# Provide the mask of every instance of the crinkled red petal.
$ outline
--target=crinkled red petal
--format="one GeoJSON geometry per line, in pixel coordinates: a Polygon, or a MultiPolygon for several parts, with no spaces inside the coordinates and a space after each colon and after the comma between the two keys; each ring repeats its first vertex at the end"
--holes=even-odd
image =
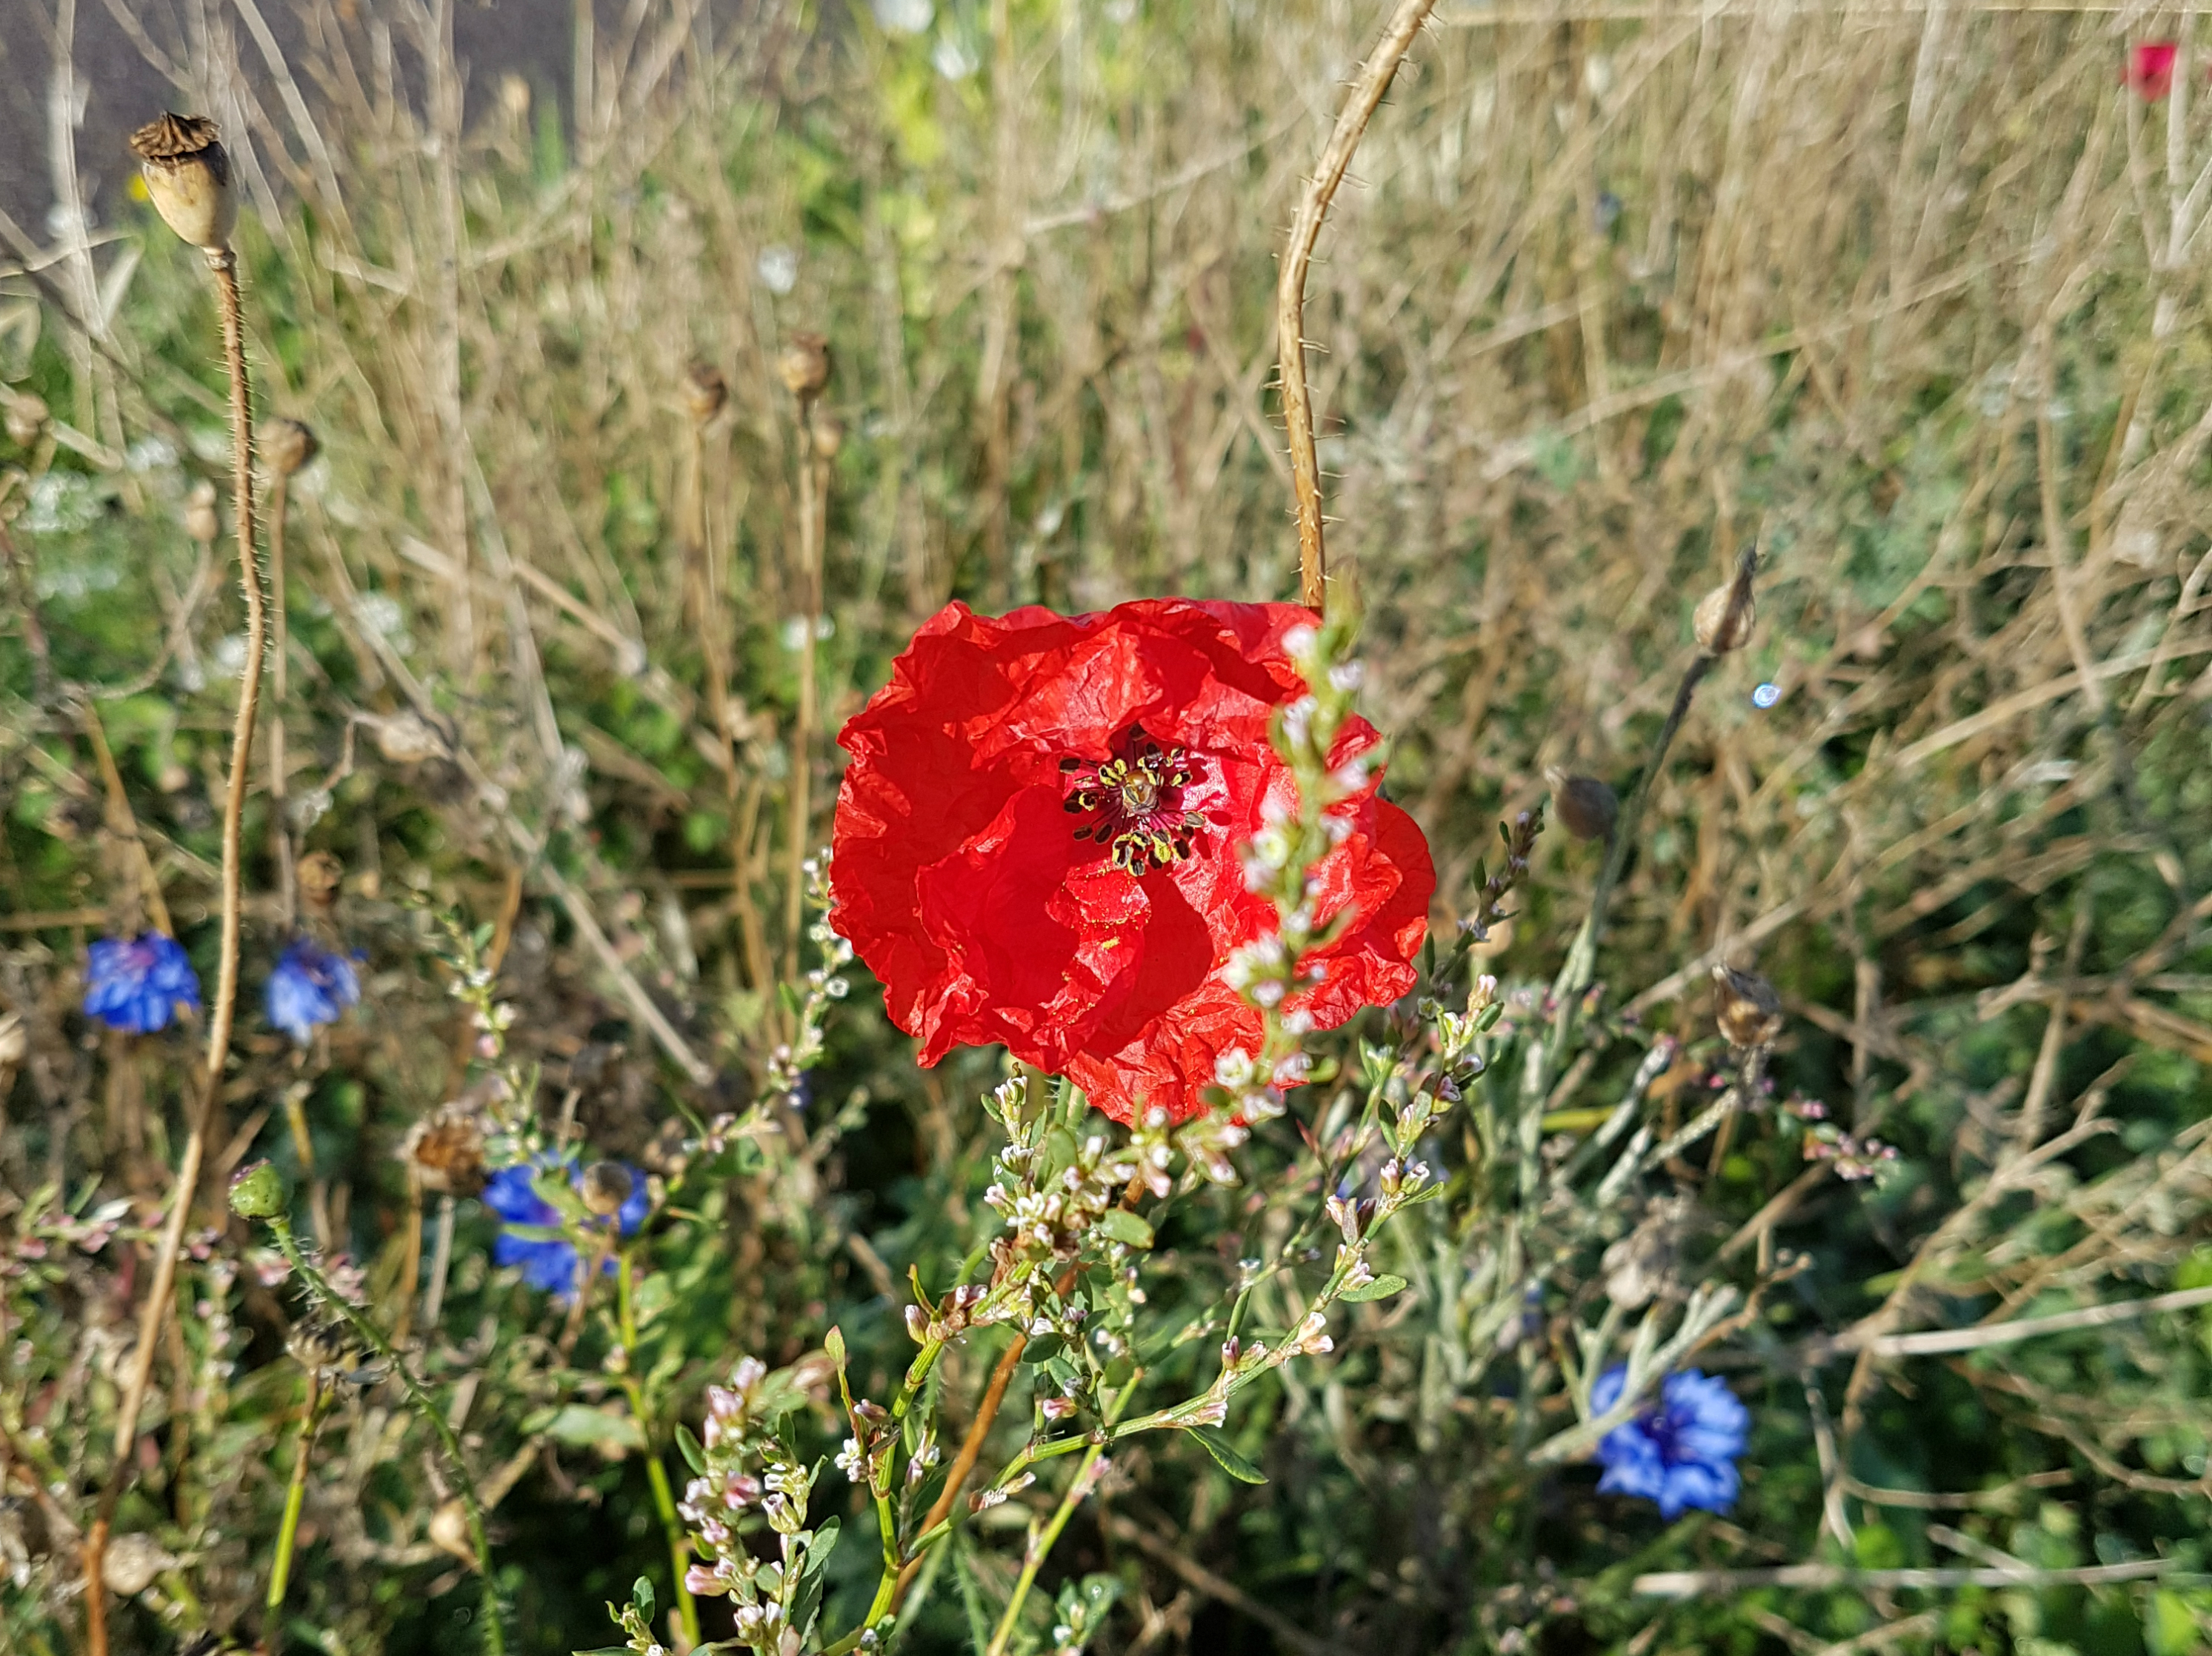
{"type": "MultiPolygon", "coordinates": [[[[1033,608],[985,618],[955,603],[924,626],[883,688],[839,737],[851,755],[833,833],[833,923],[882,981],[892,1020],[920,1040],[924,1065],[960,1045],[1003,1043],[1018,1059],[1074,1078],[1103,1109],[1123,1120],[1149,1102],[1181,1119],[1198,1111],[1221,1052],[1257,1046],[1260,1018],[1219,977],[1230,953],[1273,925],[1272,907],[1244,889],[1237,851],[1260,827],[1264,800],[1291,798],[1291,780],[1267,743],[1272,710],[1304,691],[1280,640],[1310,616],[1300,608],[1159,599],[1073,618],[1033,608]],[[1105,760],[1133,728],[1202,757],[1180,804],[1204,817],[1196,854],[1139,877],[1113,870],[1063,810],[1062,759],[1105,760]]],[[[1349,830],[1316,870],[1318,913],[1354,918],[1322,957],[1328,977],[1299,1002],[1323,1028],[1410,989],[1434,880],[1425,844],[1410,817],[1375,797],[1375,779],[1334,809],[1349,830]]],[[[1340,764],[1375,744],[1372,727],[1349,720],[1336,749],[1340,764]]]]}

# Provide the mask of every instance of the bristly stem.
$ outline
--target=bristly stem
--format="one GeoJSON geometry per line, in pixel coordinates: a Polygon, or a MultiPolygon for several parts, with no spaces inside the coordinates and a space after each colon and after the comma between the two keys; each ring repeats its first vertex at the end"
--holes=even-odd
{"type": "MultiPolygon", "coordinates": [[[[1610,904],[1667,756],[1690,708],[1696,689],[1719,658],[1702,648],[1680,680],[1672,705],[1631,795],[1621,808],[1585,919],[1553,986],[1553,1023],[1549,1040],[1534,1047],[1524,1072],[1521,1100],[1522,1192],[1524,1201],[1534,1201],[1537,1186],[1536,1150],[1545,1101],[1573,1037],[1581,998],[1595,978],[1596,955],[1610,904]]],[[[1756,548],[1747,548],[1739,556],[1733,589],[1748,597],[1758,555],[1756,548]]]]}
{"type": "Polygon", "coordinates": [[[289,476],[281,467],[276,467],[270,500],[268,537],[268,569],[270,637],[270,711],[267,724],[267,766],[270,840],[276,866],[281,925],[289,929],[297,922],[296,867],[289,822],[286,821],[287,766],[284,714],[288,696],[289,625],[285,603],[286,573],[285,558],[289,476]]]}
{"type": "Polygon", "coordinates": [[[84,1546],[88,1644],[91,1656],[107,1656],[103,1556],[114,1512],[134,1466],[138,1424],[163,1324],[171,1309],[178,1259],[204,1158],[207,1129],[218,1098],[234,1018],[240,919],[241,831],[265,651],[266,618],[260,570],[256,557],[252,467],[252,416],[245,354],[242,314],[234,253],[226,246],[206,251],[216,281],[229,385],[234,523],[246,617],[246,649],[234,717],[222,840],[220,932],[217,983],[210,1010],[205,1063],[151,1277],[140,1313],[137,1343],[117,1416],[112,1467],[84,1546]]]}
{"type": "Polygon", "coordinates": [[[1312,409],[1305,368],[1303,314],[1306,273],[1328,207],[1375,110],[1388,89],[1407,51],[1434,7],[1435,0],[1402,0],[1352,86],[1293,220],[1279,276],[1277,306],[1279,375],[1294,490],[1299,546],[1302,602],[1318,614],[1326,612],[1327,572],[1321,489],[1312,409]]]}
{"type": "Polygon", "coordinates": [[[688,1642],[696,1647],[702,1640],[696,1601],[685,1582],[690,1547],[678,1515],[643,1387],[636,1375],[638,1328],[631,1277],[632,1259],[627,1249],[617,1256],[617,1321],[625,1362],[621,1379],[633,1416],[645,1441],[648,1479],[669,1552],[680,1623],[688,1642]]]}
{"type": "Polygon", "coordinates": [[[379,1329],[349,1301],[338,1294],[301,1252],[287,1216],[277,1213],[266,1220],[281,1252],[322,1310],[343,1319],[351,1331],[398,1379],[410,1405],[433,1429],[447,1455],[465,1511],[480,1580],[485,1649],[493,1656],[504,1656],[504,1636],[480,1501],[455,1432],[444,1414],[410,1373],[379,1329]]]}
{"type": "MultiPolygon", "coordinates": [[[[994,1368],[973,1421],[946,1474],[945,1483],[919,1527],[919,1533],[927,1535],[952,1513],[956,1502],[981,1455],[1027,1342],[1018,1330],[994,1368]]],[[[922,1564],[921,1550],[901,1569],[887,1609],[894,1614],[902,1604],[922,1564]]]]}
{"type": "Polygon", "coordinates": [[[816,636],[822,604],[822,567],[827,469],[816,452],[812,399],[801,399],[799,419],[800,458],[799,551],[803,630],[799,653],[799,705],[792,739],[785,930],[785,970],[787,977],[797,978],[805,886],[805,863],[811,853],[810,825],[811,750],[817,713],[816,636]]]}

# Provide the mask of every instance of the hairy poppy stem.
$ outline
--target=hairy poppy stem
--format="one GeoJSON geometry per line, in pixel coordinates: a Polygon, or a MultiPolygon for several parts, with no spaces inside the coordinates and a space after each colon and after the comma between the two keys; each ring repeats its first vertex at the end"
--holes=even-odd
{"type": "Polygon", "coordinates": [[[83,1550],[88,1656],[107,1656],[104,1554],[115,1510],[134,1469],[138,1424],[161,1331],[173,1298],[177,1261],[203,1164],[209,1124],[217,1103],[234,1018],[240,917],[241,829],[265,650],[266,614],[256,552],[252,476],[252,419],[235,255],[227,245],[204,250],[216,281],[229,385],[234,515],[241,585],[246,606],[246,645],[234,718],[222,842],[221,919],[217,984],[211,1008],[204,1067],[153,1272],[140,1313],[137,1342],[117,1417],[112,1465],[83,1550]]]}
{"type": "Polygon", "coordinates": [[[287,1594],[313,1446],[323,1417],[325,1399],[316,1371],[311,1366],[307,1372],[307,1394],[302,1405],[300,1430],[264,1604],[269,1636],[273,1643],[276,1637],[276,1623],[287,1594]]]}
{"type": "Polygon", "coordinates": [[[805,886],[805,864],[810,853],[811,749],[817,717],[817,635],[823,601],[823,561],[828,468],[816,452],[813,407],[811,399],[801,402],[799,422],[800,441],[799,552],[803,628],[799,652],[799,704],[792,737],[785,928],[785,973],[791,979],[798,976],[805,886]]]}
{"type": "Polygon", "coordinates": [[[504,1656],[504,1635],[479,1496],[453,1428],[374,1324],[331,1286],[302,1253],[288,1219],[280,1212],[265,1219],[277,1246],[320,1310],[340,1319],[399,1382],[409,1404],[432,1429],[448,1459],[463,1507],[480,1583],[483,1647],[492,1656],[504,1656]]]}
{"type": "MultiPolygon", "coordinates": [[[[982,1451],[1027,1342],[1018,1330],[994,1367],[974,1418],[957,1453],[946,1475],[945,1484],[916,1532],[925,1536],[949,1517],[982,1451]]],[[[889,1604],[894,1615],[905,1599],[921,1566],[924,1555],[917,1554],[902,1570],[889,1604]]]]}
{"type": "Polygon", "coordinates": [[[1401,0],[1347,96],[1293,220],[1279,276],[1277,315],[1280,385],[1293,482],[1299,546],[1302,603],[1319,614],[1326,610],[1327,568],[1321,488],[1311,401],[1304,364],[1304,304],[1306,277],[1313,252],[1331,202],[1375,110],[1388,89],[1407,51],[1434,8],[1435,0],[1401,0]]]}
{"type": "Polygon", "coordinates": [[[270,709],[266,734],[270,842],[276,865],[281,920],[287,931],[297,922],[297,897],[295,862],[289,824],[286,822],[287,765],[283,710],[287,702],[289,630],[285,604],[285,549],[289,476],[280,470],[272,482],[269,511],[268,561],[270,619],[272,632],[270,709]]]}

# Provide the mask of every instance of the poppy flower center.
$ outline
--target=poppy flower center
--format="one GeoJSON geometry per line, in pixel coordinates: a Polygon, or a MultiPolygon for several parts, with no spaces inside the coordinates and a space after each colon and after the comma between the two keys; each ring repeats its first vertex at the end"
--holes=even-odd
{"type": "Polygon", "coordinates": [[[1073,831],[1076,840],[1094,842],[1106,850],[1113,868],[1139,877],[1191,856],[1194,833],[1205,825],[1202,813],[1182,805],[1183,790],[1198,779],[1197,761],[1179,745],[1163,745],[1134,728],[1115,744],[1118,751],[1103,762],[1063,756],[1059,769],[1071,779],[1062,806],[1068,813],[1092,818],[1073,831]]]}

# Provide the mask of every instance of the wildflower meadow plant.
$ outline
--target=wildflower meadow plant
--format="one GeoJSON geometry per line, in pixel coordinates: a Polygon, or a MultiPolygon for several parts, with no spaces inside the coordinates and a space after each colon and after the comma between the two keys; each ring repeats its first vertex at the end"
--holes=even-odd
{"type": "MultiPolygon", "coordinates": [[[[1604,1469],[1598,1489],[1651,1501],[1669,1522],[1692,1508],[1725,1513],[1735,1506],[1741,1486],[1736,1463],[1747,1447],[1750,1413],[1723,1381],[1693,1368],[1667,1375],[1651,1407],[1599,1440],[1595,1455],[1604,1469]]],[[[1607,1368],[1591,1390],[1590,1407],[1601,1414],[1621,1402],[1628,1378],[1625,1365],[1607,1368]]]]}
{"type": "MultiPolygon", "coordinates": [[[[1175,1123],[1199,1114],[1223,1053],[1256,1044],[1262,1013],[1224,973],[1234,953],[1275,928],[1273,906],[1242,877],[1243,847],[1294,810],[1293,777],[1268,741],[1269,721],[1305,690],[1284,639],[1312,618],[1298,606],[1214,604],[1164,598],[1072,618],[1029,608],[994,621],[956,603],[922,627],[884,688],[840,735],[852,755],[836,816],[830,920],[884,984],[892,1019],[920,1039],[926,1065],[959,1045],[1001,1043],[1018,1059],[1076,1082],[1097,1107],[1125,1124],[1157,1107],[1175,1123]]],[[[1307,925],[1316,939],[1310,979],[1284,1009],[1324,1029],[1410,989],[1436,883],[1425,840],[1407,813],[1381,798],[1376,732],[1354,716],[1337,732],[1330,759],[1348,782],[1328,806],[1328,852],[1314,864],[1307,925]]]]}
{"type": "Polygon", "coordinates": [[[185,950],[175,939],[155,931],[129,939],[102,938],[89,944],[85,973],[84,1012],[123,1034],[146,1034],[167,1028],[181,1010],[196,1013],[201,1006],[200,984],[185,950]]]}
{"type": "Polygon", "coordinates": [[[361,990],[355,961],[306,937],[297,937],[286,946],[271,970],[264,986],[264,1009],[269,1022],[302,1046],[312,1040],[315,1028],[337,1022],[345,1010],[359,1004],[361,990]]]}
{"type": "MultiPolygon", "coordinates": [[[[493,1247],[493,1264],[502,1268],[518,1268],[526,1284],[565,1301],[574,1295],[585,1265],[576,1239],[605,1232],[618,1240],[634,1235],[648,1216],[650,1201],[647,1180],[640,1168],[607,1162],[583,1167],[574,1156],[545,1150],[530,1161],[500,1169],[490,1176],[481,1192],[482,1203],[502,1221],[493,1247]],[[545,1193],[549,1184],[557,1192],[564,1182],[576,1201],[566,1209],[545,1193]]],[[[615,1261],[599,1247],[600,1271],[612,1271],[615,1261]]]]}
{"type": "Polygon", "coordinates": [[[239,39],[129,7],[132,41],[253,122],[167,114],[134,132],[143,203],[71,158],[101,119],[56,29],[52,83],[87,92],[85,122],[48,122],[58,211],[18,219],[0,360],[0,1649],[29,1653],[625,1651],[635,1656],[1189,1656],[1196,1651],[2180,1653],[2212,1646],[2212,1156],[2203,522],[2203,54],[2185,25],[1990,9],[1559,18],[1398,0],[1360,63],[1338,6],[579,6],[557,104],[383,0],[239,39]],[[228,453],[210,426],[214,325],[231,391],[228,453]]]}

